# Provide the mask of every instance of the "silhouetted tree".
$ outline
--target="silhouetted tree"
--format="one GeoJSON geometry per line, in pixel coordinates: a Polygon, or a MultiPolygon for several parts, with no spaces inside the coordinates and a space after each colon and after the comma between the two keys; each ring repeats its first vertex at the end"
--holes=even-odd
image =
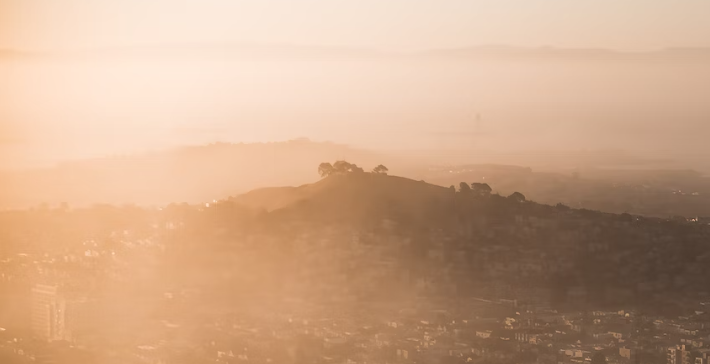
{"type": "MultiPolygon", "coordinates": [[[[336,162],[332,165],[324,162],[319,165],[319,172],[322,177],[326,177],[330,175],[337,174],[342,174],[352,172],[361,173],[365,171],[360,167],[355,164],[350,163],[346,161],[341,160],[336,162]]],[[[385,173],[387,171],[386,167],[382,166],[377,166],[384,168],[385,173]]]]}
{"type": "Polygon", "coordinates": [[[388,168],[381,164],[380,164],[372,170],[373,173],[380,174],[387,174],[388,172],[388,168]]]}
{"type": "Polygon", "coordinates": [[[521,193],[519,192],[515,192],[509,196],[507,197],[510,199],[518,202],[522,202],[526,201],[526,197],[521,193]]]}
{"type": "Polygon", "coordinates": [[[334,173],[335,171],[334,167],[330,163],[324,162],[319,165],[318,170],[318,171],[321,176],[322,177],[326,177],[334,173]]]}
{"type": "Polygon", "coordinates": [[[471,189],[467,183],[465,182],[461,182],[459,186],[459,192],[466,195],[470,194],[471,190],[471,189]]]}
{"type": "Polygon", "coordinates": [[[364,172],[364,170],[360,167],[359,167],[355,164],[350,163],[346,161],[337,161],[333,164],[334,172],[337,173],[360,172],[364,172]]]}
{"type": "Polygon", "coordinates": [[[352,167],[352,164],[348,162],[341,160],[337,161],[333,164],[334,172],[339,173],[345,173],[350,171],[352,167]]]}
{"type": "Polygon", "coordinates": [[[471,187],[474,193],[478,195],[488,195],[492,192],[492,188],[486,183],[473,183],[472,182],[471,187]]]}
{"type": "Polygon", "coordinates": [[[360,167],[355,164],[351,164],[349,170],[347,171],[351,172],[362,173],[364,172],[364,169],[360,167]]]}

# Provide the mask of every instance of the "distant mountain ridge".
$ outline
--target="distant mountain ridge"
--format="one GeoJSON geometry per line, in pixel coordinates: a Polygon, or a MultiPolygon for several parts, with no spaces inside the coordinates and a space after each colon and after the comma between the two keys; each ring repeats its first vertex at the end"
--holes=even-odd
{"type": "Polygon", "coordinates": [[[92,58],[138,56],[184,57],[207,56],[216,56],[228,59],[235,57],[266,57],[329,58],[416,58],[442,57],[467,58],[538,59],[542,58],[553,59],[626,60],[660,60],[705,59],[710,56],[710,47],[670,47],[653,50],[637,51],[618,50],[605,48],[578,48],[547,46],[531,47],[508,45],[483,45],[454,48],[431,49],[415,51],[395,51],[372,48],[316,45],[239,43],[185,43],[181,44],[152,44],[130,46],[56,50],[34,50],[0,49],[0,58],[18,57],[31,58],[66,57],[75,58],[92,58]]]}
{"type": "Polygon", "coordinates": [[[502,45],[480,46],[434,50],[422,52],[424,56],[440,58],[458,58],[473,59],[477,58],[486,59],[498,58],[505,59],[526,59],[591,60],[649,60],[653,61],[666,60],[705,60],[710,58],[710,47],[684,48],[667,48],[645,51],[625,51],[600,48],[569,48],[545,46],[539,47],[521,47],[502,45]]]}

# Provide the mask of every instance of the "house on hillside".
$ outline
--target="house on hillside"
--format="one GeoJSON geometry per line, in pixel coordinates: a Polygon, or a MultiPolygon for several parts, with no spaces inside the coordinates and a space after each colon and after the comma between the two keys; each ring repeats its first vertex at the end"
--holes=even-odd
{"type": "Polygon", "coordinates": [[[491,337],[492,333],[492,331],[490,330],[486,330],[484,331],[476,331],[476,337],[484,339],[487,339],[491,337]]]}

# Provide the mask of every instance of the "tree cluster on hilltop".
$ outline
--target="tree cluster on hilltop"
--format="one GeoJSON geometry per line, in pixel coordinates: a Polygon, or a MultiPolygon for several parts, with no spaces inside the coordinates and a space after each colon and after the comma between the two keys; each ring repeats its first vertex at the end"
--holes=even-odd
{"type": "Polygon", "coordinates": [[[710,178],[684,171],[664,171],[622,170],[616,171],[590,170],[582,177],[573,174],[538,172],[519,167],[483,165],[467,165],[434,169],[424,177],[431,183],[444,186],[454,185],[458,187],[458,181],[479,179],[484,176],[487,182],[495,185],[497,191],[507,194],[524,189],[526,196],[536,201],[553,205],[561,202],[569,206],[618,213],[627,212],[633,214],[665,218],[672,215],[706,218],[710,217],[710,178]]]}
{"type": "MultiPolygon", "coordinates": [[[[353,163],[348,162],[343,160],[339,160],[332,164],[327,162],[324,162],[319,165],[318,170],[319,174],[323,177],[327,177],[332,175],[350,173],[363,173],[364,169],[360,167],[353,163]]],[[[372,169],[372,173],[379,174],[387,174],[388,168],[381,164],[372,169]]]]}
{"type": "MultiPolygon", "coordinates": [[[[461,182],[459,185],[458,195],[459,194],[466,197],[471,196],[485,197],[491,195],[493,190],[487,183],[479,183],[475,182],[470,184],[470,185],[466,182],[461,182]]],[[[515,192],[507,197],[511,200],[519,202],[525,202],[526,198],[521,192],[515,192]]],[[[457,192],[455,186],[453,185],[448,188],[455,193],[457,192]]]]}

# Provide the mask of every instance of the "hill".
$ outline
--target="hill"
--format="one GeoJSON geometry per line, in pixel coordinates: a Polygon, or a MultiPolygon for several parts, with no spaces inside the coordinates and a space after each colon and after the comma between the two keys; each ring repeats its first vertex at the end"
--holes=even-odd
{"type": "MultiPolygon", "coordinates": [[[[156,270],[148,274],[157,280],[145,287],[200,287],[205,304],[230,304],[269,297],[294,298],[323,303],[332,300],[351,301],[481,298],[490,299],[516,299],[522,304],[599,308],[639,307],[667,315],[697,309],[694,305],[710,296],[706,283],[710,276],[710,228],[707,221],[670,220],[609,213],[536,203],[521,196],[505,197],[476,188],[447,188],[406,178],[361,172],[332,175],[312,184],[295,187],[262,189],[214,203],[193,205],[173,204],[161,209],[98,206],[77,210],[42,209],[0,212],[0,256],[14,259],[20,254],[65,254],[69,249],[84,255],[86,236],[96,242],[95,250],[128,254],[133,248],[122,240],[130,235],[145,242],[155,238],[156,270]]],[[[84,274],[69,281],[82,282],[91,275],[84,274]]],[[[66,274],[81,274],[80,269],[66,274]]]]}
{"type": "MultiPolygon", "coordinates": [[[[508,165],[477,164],[433,167],[424,172],[414,173],[406,177],[422,178],[437,187],[458,186],[460,182],[488,182],[495,192],[507,196],[517,191],[523,193],[532,200],[549,205],[560,203],[576,208],[616,213],[628,213],[645,216],[665,218],[679,216],[690,218],[710,216],[710,178],[691,170],[610,169],[586,168],[556,172],[535,171],[530,168],[508,165]]],[[[415,198],[423,199],[436,189],[432,187],[424,188],[424,183],[402,179],[402,184],[396,187],[380,185],[386,181],[395,185],[395,180],[366,178],[362,182],[368,186],[360,191],[346,181],[336,188],[329,178],[316,183],[295,187],[263,188],[235,197],[234,201],[249,207],[272,211],[302,200],[306,200],[322,192],[329,195],[325,200],[332,200],[358,194],[365,196],[380,190],[385,191],[377,199],[385,201],[400,193],[410,196],[405,201],[415,198]]]]}
{"type": "Polygon", "coordinates": [[[337,175],[326,178],[316,183],[295,188],[265,189],[257,190],[235,198],[234,201],[255,208],[263,208],[272,211],[273,218],[323,221],[358,221],[364,218],[377,216],[377,213],[392,213],[396,211],[407,211],[408,214],[423,217],[439,204],[453,201],[453,193],[447,188],[401,177],[367,173],[351,173],[346,175],[337,175]]]}
{"type": "MultiPolygon", "coordinates": [[[[298,186],[312,181],[317,172],[315,166],[323,160],[350,159],[369,169],[382,162],[399,175],[445,187],[464,181],[487,181],[494,187],[496,192],[506,195],[518,191],[539,202],[555,205],[559,202],[578,208],[661,217],[684,216],[689,218],[710,216],[710,178],[693,170],[673,169],[670,165],[657,166],[615,154],[594,159],[594,153],[571,164],[549,154],[522,160],[518,157],[503,160],[492,154],[461,153],[457,156],[433,151],[393,151],[381,152],[357,149],[333,143],[319,143],[301,139],[276,143],[233,144],[223,143],[178,148],[142,154],[74,161],[43,169],[0,171],[0,208],[25,208],[46,203],[54,207],[64,202],[75,207],[88,206],[95,203],[134,204],[145,206],[184,202],[201,203],[236,195],[267,186],[298,186]],[[514,164],[516,160],[531,168],[503,164],[514,164]],[[539,165],[542,159],[549,161],[550,165],[539,165]],[[481,164],[488,160],[496,164],[481,164]]],[[[271,210],[282,207],[312,193],[310,187],[259,190],[241,197],[243,204],[271,210]]]]}
{"type": "Polygon", "coordinates": [[[314,295],[326,294],[309,284],[348,288],[348,294],[369,295],[417,295],[443,297],[477,297],[515,299],[529,303],[576,307],[638,307],[666,314],[694,307],[690,302],[710,295],[703,283],[710,275],[708,245],[710,230],[707,223],[667,220],[549,205],[461,189],[455,192],[451,189],[405,178],[362,173],[331,176],[313,184],[295,188],[262,189],[234,198],[230,203],[249,203],[254,207],[273,209],[258,220],[259,228],[250,233],[269,238],[269,252],[263,259],[270,262],[275,249],[285,251],[292,262],[268,273],[269,277],[292,287],[299,286],[314,295]],[[312,281],[296,283],[290,281],[307,271],[312,281]],[[307,267],[294,261],[315,262],[307,267]]]}

